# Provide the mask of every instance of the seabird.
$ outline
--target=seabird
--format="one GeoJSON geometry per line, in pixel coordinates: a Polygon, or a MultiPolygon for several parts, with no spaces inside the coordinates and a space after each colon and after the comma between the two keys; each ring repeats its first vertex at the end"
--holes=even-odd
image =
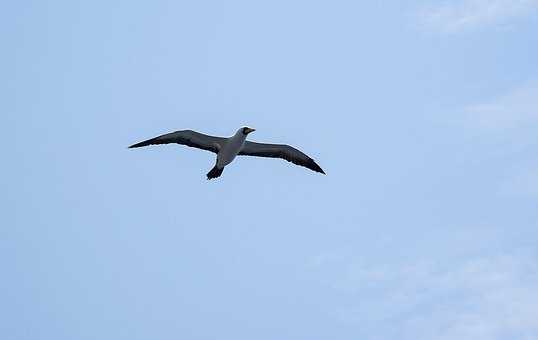
{"type": "Polygon", "coordinates": [[[269,144],[246,141],[247,136],[256,130],[248,127],[242,127],[232,136],[228,138],[212,136],[189,130],[181,130],[166,134],[129,146],[129,148],[135,148],[152,145],[175,143],[210,151],[217,154],[215,166],[207,173],[207,180],[219,177],[222,173],[225,167],[229,164],[239,155],[253,156],[275,158],[280,158],[301,166],[305,167],[319,173],[326,174],[319,165],[311,158],[299,150],[288,145],[280,144],[269,144]]]}

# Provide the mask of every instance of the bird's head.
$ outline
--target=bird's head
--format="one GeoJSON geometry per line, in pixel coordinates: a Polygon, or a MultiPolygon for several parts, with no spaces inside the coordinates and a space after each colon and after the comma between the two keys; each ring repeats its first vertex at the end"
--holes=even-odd
{"type": "Polygon", "coordinates": [[[243,127],[239,130],[243,133],[242,134],[246,136],[252,132],[256,131],[255,130],[255,129],[248,127],[243,127]]]}

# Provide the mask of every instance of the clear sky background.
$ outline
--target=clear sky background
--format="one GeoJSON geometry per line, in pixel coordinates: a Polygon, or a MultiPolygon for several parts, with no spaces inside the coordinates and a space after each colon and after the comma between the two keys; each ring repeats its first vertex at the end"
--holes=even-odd
{"type": "Polygon", "coordinates": [[[244,339],[435,340],[538,339],[538,0],[490,0],[362,2],[351,1],[156,1],[9,1],[1,5],[0,95],[2,155],[0,209],[0,338],[7,340],[140,339],[244,339]],[[242,124],[256,127],[252,140],[289,143],[309,154],[328,172],[326,177],[279,160],[240,157],[215,182],[204,179],[215,160],[211,153],[174,145],[128,150],[130,144],[173,130],[188,128],[215,135],[232,135],[242,124]]]}

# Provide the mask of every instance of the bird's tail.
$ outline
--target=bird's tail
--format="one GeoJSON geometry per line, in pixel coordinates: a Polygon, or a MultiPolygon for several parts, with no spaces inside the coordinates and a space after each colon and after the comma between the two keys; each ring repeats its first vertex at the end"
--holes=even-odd
{"type": "Polygon", "coordinates": [[[224,169],[225,168],[219,168],[215,163],[215,165],[207,174],[207,179],[209,180],[211,179],[220,177],[224,169]]]}

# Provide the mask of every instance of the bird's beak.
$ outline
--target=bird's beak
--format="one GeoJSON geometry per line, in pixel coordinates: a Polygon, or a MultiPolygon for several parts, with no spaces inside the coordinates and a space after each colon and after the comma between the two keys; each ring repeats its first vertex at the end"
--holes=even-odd
{"type": "Polygon", "coordinates": [[[251,134],[249,133],[256,131],[255,129],[251,128],[247,128],[247,134],[251,134]]]}

